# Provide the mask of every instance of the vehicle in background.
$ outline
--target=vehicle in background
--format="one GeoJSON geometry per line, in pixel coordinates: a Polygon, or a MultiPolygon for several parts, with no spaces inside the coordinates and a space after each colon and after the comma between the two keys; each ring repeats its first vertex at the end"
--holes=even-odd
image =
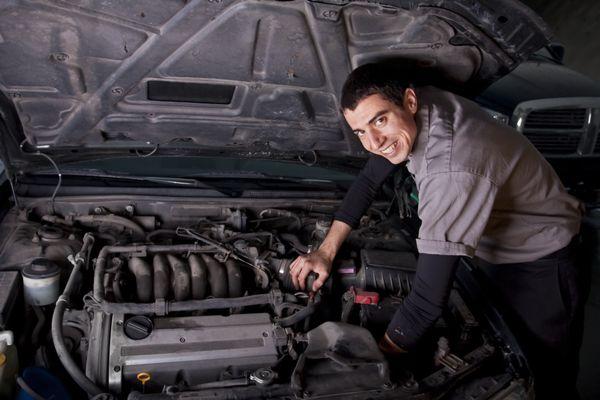
{"type": "Polygon", "coordinates": [[[485,108],[498,121],[509,124],[525,135],[553,166],[565,184],[577,195],[594,202],[593,192],[600,188],[600,179],[597,174],[600,169],[600,83],[563,65],[564,50],[560,45],[554,44],[543,48],[533,54],[509,74],[495,82],[476,98],[477,102],[485,108]]]}

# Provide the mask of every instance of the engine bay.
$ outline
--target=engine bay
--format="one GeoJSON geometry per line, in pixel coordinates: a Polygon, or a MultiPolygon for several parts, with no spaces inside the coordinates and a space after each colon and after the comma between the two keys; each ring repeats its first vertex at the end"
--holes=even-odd
{"type": "MultiPolygon", "coordinates": [[[[384,209],[373,206],[343,246],[334,263],[331,276],[320,291],[307,293],[294,289],[288,270],[295,257],[317,248],[329,230],[335,203],[327,201],[238,201],[227,204],[213,199],[202,203],[146,198],[107,197],[99,207],[97,199],[83,196],[54,204],[35,200],[23,211],[10,210],[1,226],[0,274],[21,271],[26,321],[13,325],[21,361],[54,370],[73,394],[135,399],[324,398],[460,398],[466,393],[501,391],[518,377],[509,360],[510,353],[468,305],[457,286],[452,291],[447,309],[417,350],[399,358],[384,355],[377,345],[394,313],[410,291],[417,259],[414,237],[400,218],[387,216],[384,209]]],[[[307,278],[309,288],[316,275],[307,278]]]]}

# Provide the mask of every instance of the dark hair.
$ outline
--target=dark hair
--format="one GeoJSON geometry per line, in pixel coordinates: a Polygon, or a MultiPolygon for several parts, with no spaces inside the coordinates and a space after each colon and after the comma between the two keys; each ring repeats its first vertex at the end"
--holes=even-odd
{"type": "Polygon", "coordinates": [[[369,96],[375,94],[379,94],[389,101],[402,107],[405,89],[411,86],[407,81],[405,75],[405,70],[391,64],[379,63],[371,63],[360,66],[351,72],[344,83],[341,96],[341,103],[342,111],[347,109],[354,110],[360,101],[369,96]]]}

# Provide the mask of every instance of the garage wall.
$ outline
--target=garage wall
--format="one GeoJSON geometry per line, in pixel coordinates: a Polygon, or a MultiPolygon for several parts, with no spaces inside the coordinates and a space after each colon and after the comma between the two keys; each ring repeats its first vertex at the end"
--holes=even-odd
{"type": "Polygon", "coordinates": [[[552,28],[559,42],[566,47],[565,64],[571,68],[595,79],[600,81],[600,2],[596,0],[520,0],[537,12],[552,28]]]}

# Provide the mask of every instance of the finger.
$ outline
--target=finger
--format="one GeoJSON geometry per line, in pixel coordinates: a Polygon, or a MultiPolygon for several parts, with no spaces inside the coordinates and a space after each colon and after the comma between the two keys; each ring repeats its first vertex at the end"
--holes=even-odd
{"type": "Polygon", "coordinates": [[[299,256],[291,263],[289,269],[290,271],[295,268],[299,265],[303,257],[299,256]]]}
{"type": "Polygon", "coordinates": [[[297,278],[302,268],[303,263],[304,265],[304,260],[302,256],[298,256],[290,265],[289,270],[289,274],[291,278],[293,286],[297,289],[299,288],[298,282],[297,278]]]}
{"type": "Polygon", "coordinates": [[[319,290],[324,284],[328,277],[328,274],[324,272],[320,272],[322,273],[319,273],[316,280],[314,281],[312,290],[315,292],[319,290]]]}
{"type": "Polygon", "coordinates": [[[305,267],[304,267],[300,273],[298,277],[299,284],[302,291],[304,291],[306,288],[306,279],[310,272],[311,272],[311,268],[305,267]]]}
{"type": "Polygon", "coordinates": [[[302,268],[298,266],[298,264],[295,265],[299,267],[298,268],[290,269],[289,274],[291,278],[292,282],[293,285],[295,289],[299,289],[299,287],[298,276],[302,269],[302,268]]]}
{"type": "Polygon", "coordinates": [[[294,273],[290,272],[290,275],[292,282],[293,285],[296,290],[299,289],[298,279],[296,275],[294,273]]]}

